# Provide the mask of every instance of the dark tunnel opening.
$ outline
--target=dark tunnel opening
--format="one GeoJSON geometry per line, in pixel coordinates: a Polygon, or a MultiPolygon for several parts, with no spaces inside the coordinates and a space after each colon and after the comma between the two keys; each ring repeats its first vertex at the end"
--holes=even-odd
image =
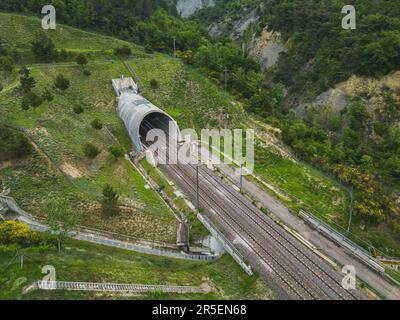
{"type": "Polygon", "coordinates": [[[153,112],[144,117],[140,125],[139,132],[141,142],[143,146],[148,146],[155,141],[146,141],[148,132],[153,129],[161,129],[165,134],[166,142],[168,142],[169,135],[171,134],[171,139],[172,137],[174,141],[179,135],[179,129],[178,129],[175,121],[166,114],[157,112],[153,112]]]}

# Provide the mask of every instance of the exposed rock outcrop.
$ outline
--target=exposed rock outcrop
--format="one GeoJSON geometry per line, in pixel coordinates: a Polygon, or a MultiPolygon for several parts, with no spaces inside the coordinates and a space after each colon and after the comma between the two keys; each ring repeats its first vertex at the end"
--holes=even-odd
{"type": "Polygon", "coordinates": [[[334,111],[339,112],[348,105],[351,99],[356,96],[363,95],[367,95],[370,97],[369,104],[372,107],[380,104],[379,98],[379,93],[384,86],[394,90],[400,90],[400,71],[396,71],[379,79],[364,77],[353,76],[346,81],[339,83],[335,87],[328,90],[319,95],[312,103],[305,104],[301,104],[298,109],[297,112],[301,114],[307,105],[316,106],[316,107],[330,105],[334,111]]]}
{"type": "Polygon", "coordinates": [[[252,10],[253,11],[248,11],[243,13],[242,18],[238,20],[234,20],[230,17],[226,17],[222,20],[214,23],[210,25],[209,30],[210,35],[214,37],[223,35],[228,37],[232,40],[236,41],[242,38],[249,26],[258,21],[259,17],[256,11],[252,10]]]}
{"type": "Polygon", "coordinates": [[[268,28],[264,28],[260,36],[253,38],[250,44],[250,54],[258,60],[261,65],[263,69],[267,69],[275,65],[279,58],[281,52],[285,51],[286,48],[280,33],[268,30],[268,28]]]}
{"type": "Polygon", "coordinates": [[[178,0],[177,3],[177,9],[179,13],[183,18],[187,18],[194,14],[196,11],[205,7],[211,7],[215,5],[214,0],[178,0]]]}

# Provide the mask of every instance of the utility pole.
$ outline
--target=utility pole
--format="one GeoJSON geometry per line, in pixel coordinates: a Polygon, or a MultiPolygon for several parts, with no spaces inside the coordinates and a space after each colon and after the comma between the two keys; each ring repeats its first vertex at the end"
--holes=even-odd
{"type": "Polygon", "coordinates": [[[179,135],[179,131],[177,122],[175,122],[176,130],[176,152],[177,162],[177,166],[179,163],[179,137],[180,139],[179,135]]]}
{"type": "Polygon", "coordinates": [[[196,170],[196,197],[197,203],[196,203],[198,214],[200,210],[199,209],[199,163],[197,163],[196,170]]]}
{"type": "Polygon", "coordinates": [[[354,194],[353,196],[354,190],[354,186],[352,185],[350,189],[350,197],[349,214],[349,222],[347,230],[347,235],[349,235],[351,227],[352,220],[353,204],[354,194]]]}
{"type": "Polygon", "coordinates": [[[225,91],[227,91],[227,75],[228,71],[227,67],[225,67],[224,72],[224,79],[225,87],[225,91]]]}
{"type": "Polygon", "coordinates": [[[240,170],[240,192],[242,192],[243,186],[243,163],[241,163],[240,170]]]}

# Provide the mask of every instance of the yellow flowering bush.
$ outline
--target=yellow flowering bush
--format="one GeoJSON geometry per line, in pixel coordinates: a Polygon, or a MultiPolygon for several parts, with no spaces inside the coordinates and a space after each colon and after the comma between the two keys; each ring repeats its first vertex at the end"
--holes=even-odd
{"type": "Polygon", "coordinates": [[[7,245],[12,244],[16,244],[25,247],[29,246],[36,245],[40,242],[40,237],[38,232],[34,231],[27,225],[23,223],[16,221],[7,221],[0,223],[0,244],[7,245]]]}

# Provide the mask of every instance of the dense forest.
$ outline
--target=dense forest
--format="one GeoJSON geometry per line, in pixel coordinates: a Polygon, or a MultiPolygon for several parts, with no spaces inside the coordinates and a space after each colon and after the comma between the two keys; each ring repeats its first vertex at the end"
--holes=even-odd
{"type": "MultiPolygon", "coordinates": [[[[242,18],[244,12],[255,12],[260,19],[248,30],[257,34],[265,27],[280,32],[288,48],[280,57],[276,66],[264,74],[262,80],[252,82],[259,85],[248,94],[247,110],[280,127],[283,131],[283,140],[295,150],[299,156],[322,169],[334,174],[344,182],[357,188],[356,210],[373,221],[386,217],[399,210],[398,205],[384,194],[399,197],[393,190],[398,190],[400,179],[400,92],[384,85],[373,92],[361,92],[340,112],[334,111],[331,106],[309,107],[300,118],[295,110],[300,102],[311,101],[319,94],[354,75],[378,78],[400,69],[400,7],[396,0],[364,0],[352,1],[330,0],[294,0],[272,1],[268,0],[238,1],[217,0],[215,8],[206,8],[198,12],[194,18],[207,25],[224,22],[229,26],[242,18]],[[343,5],[353,4],[357,11],[357,29],[345,30],[341,27],[343,5]]],[[[246,34],[238,41],[245,41],[246,34]]]]}
{"type": "MultiPolygon", "coordinates": [[[[345,109],[338,113],[328,106],[321,108],[309,108],[301,118],[294,111],[298,99],[304,96],[313,97],[353,75],[379,77],[400,69],[400,7],[397,0],[368,1],[316,0],[252,0],[240,1],[216,0],[216,7],[203,9],[193,19],[185,20],[178,17],[173,2],[160,0],[147,1],[53,0],[40,1],[36,0],[1,0],[0,10],[40,16],[40,7],[45,4],[55,4],[60,22],[88,30],[109,34],[146,46],[148,51],[155,50],[172,54],[175,42],[178,56],[185,62],[195,67],[235,95],[245,106],[248,111],[281,128],[283,140],[304,159],[324,170],[334,174],[344,182],[356,188],[355,210],[371,221],[382,219],[399,211],[395,203],[389,199],[392,185],[398,187],[400,183],[400,110],[399,93],[387,87],[380,88],[374,98],[378,95],[381,103],[371,106],[371,92],[363,92],[353,99],[345,109]],[[266,26],[281,33],[289,48],[280,58],[276,66],[266,72],[261,71],[259,65],[237,44],[225,37],[212,38],[208,35],[207,26],[227,15],[232,19],[239,19],[244,9],[255,11],[260,18],[251,29],[260,32],[266,26]],[[342,6],[355,2],[357,11],[357,30],[345,30],[341,28],[342,6]]],[[[0,68],[11,69],[15,58],[6,45],[0,45],[3,56],[0,60],[0,68]]],[[[41,38],[36,43],[51,44],[41,38]]],[[[68,53],[58,53],[63,57],[68,59],[68,53]]],[[[39,60],[45,58],[38,55],[39,60]]]]}

